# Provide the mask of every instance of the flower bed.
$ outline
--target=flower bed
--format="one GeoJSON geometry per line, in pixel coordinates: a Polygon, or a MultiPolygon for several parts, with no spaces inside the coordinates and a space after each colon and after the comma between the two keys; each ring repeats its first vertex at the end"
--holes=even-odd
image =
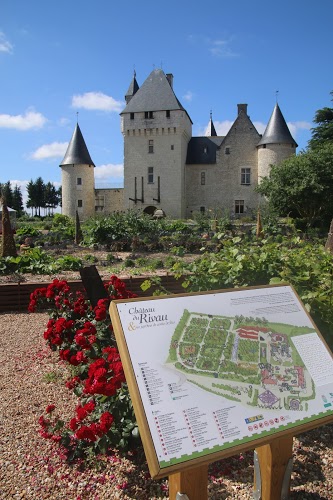
{"type": "Polygon", "coordinates": [[[138,439],[138,430],[126,383],[122,365],[118,351],[108,310],[110,301],[115,299],[136,297],[136,295],[126,289],[125,284],[113,275],[109,282],[104,285],[108,293],[108,298],[99,300],[94,309],[80,290],[73,294],[67,282],[56,280],[46,287],[36,289],[30,296],[29,312],[34,312],[47,306],[51,310],[44,337],[51,349],[58,352],[59,359],[68,366],[72,376],[66,382],[67,388],[73,391],[78,398],[75,414],[68,422],[64,422],[57,413],[55,404],[47,405],[46,416],[42,415],[39,420],[42,437],[58,442],[66,451],[68,461],[85,458],[93,454],[107,454],[110,448],[127,449],[133,440],[138,439]]]}

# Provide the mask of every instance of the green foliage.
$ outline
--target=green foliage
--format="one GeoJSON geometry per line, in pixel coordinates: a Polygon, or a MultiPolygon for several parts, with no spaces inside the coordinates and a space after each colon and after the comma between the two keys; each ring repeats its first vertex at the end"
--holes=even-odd
{"type": "Polygon", "coordinates": [[[264,178],[257,190],[262,194],[268,197],[270,207],[281,216],[291,216],[305,219],[308,226],[321,223],[321,225],[328,225],[332,217],[333,211],[333,171],[332,167],[333,155],[333,143],[323,145],[320,149],[311,150],[290,158],[278,165],[272,166],[269,177],[264,178]]]}
{"type": "MultiPolygon", "coordinates": [[[[85,261],[90,263],[94,263],[98,262],[98,261],[97,257],[91,254],[86,254],[88,255],[85,255],[84,259],[85,261]]],[[[108,256],[109,258],[109,255],[108,256]]]]}
{"type": "Polygon", "coordinates": [[[58,257],[55,261],[54,257],[39,248],[31,248],[23,254],[13,257],[6,257],[0,258],[0,274],[4,275],[12,273],[50,274],[64,270],[78,270],[82,265],[81,259],[71,256],[58,257]]]}
{"type": "Polygon", "coordinates": [[[16,231],[16,235],[19,236],[30,236],[35,237],[40,235],[40,231],[31,224],[22,224],[16,231]]]}
{"type": "Polygon", "coordinates": [[[221,250],[216,253],[206,253],[194,262],[189,264],[182,262],[177,263],[179,277],[186,274],[186,280],[184,286],[187,291],[199,291],[279,283],[283,282],[293,285],[306,307],[320,327],[328,342],[333,346],[333,256],[325,250],[321,242],[310,242],[302,240],[298,236],[290,237],[281,237],[280,243],[274,238],[268,238],[260,241],[236,237],[224,241],[221,250]]]}
{"type": "MultiPolygon", "coordinates": [[[[333,108],[325,107],[324,108],[317,110],[313,122],[318,125],[311,129],[312,133],[312,137],[308,143],[310,149],[316,149],[321,147],[328,143],[333,143],[333,108]]],[[[333,91],[329,92],[333,98],[333,91]]]]}

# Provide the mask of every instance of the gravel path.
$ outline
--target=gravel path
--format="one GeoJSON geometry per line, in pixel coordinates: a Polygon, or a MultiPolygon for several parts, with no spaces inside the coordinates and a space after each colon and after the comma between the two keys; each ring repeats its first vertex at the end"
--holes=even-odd
{"type": "MultiPolygon", "coordinates": [[[[140,448],[123,457],[116,453],[101,462],[93,461],[88,469],[83,471],[77,466],[70,466],[65,463],[57,445],[45,440],[38,435],[38,419],[48,404],[55,403],[59,414],[70,419],[76,402],[74,397],[64,386],[64,370],[57,362],[57,357],[45,345],[42,334],[48,318],[46,314],[2,314],[0,321],[0,499],[53,499],[80,500],[89,499],[158,500],[168,498],[167,480],[154,481],[150,479],[143,452],[140,448]]],[[[307,499],[326,500],[333,499],[333,424],[310,432],[294,439],[294,466],[292,476],[292,491],[289,499],[307,499]]],[[[253,472],[253,452],[211,464],[209,471],[209,500],[234,499],[244,500],[252,498],[253,472]]]]}

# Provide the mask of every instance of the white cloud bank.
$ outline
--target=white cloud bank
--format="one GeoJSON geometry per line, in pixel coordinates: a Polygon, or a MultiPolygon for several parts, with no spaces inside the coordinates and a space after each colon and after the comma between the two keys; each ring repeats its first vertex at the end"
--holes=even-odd
{"type": "Polygon", "coordinates": [[[4,33],[0,31],[0,52],[12,54],[10,53],[13,53],[13,45],[9,42],[4,33]]]}
{"type": "Polygon", "coordinates": [[[72,108],[81,108],[89,110],[97,110],[109,112],[121,112],[125,104],[121,101],[117,101],[113,98],[101,92],[89,92],[79,95],[74,95],[72,98],[72,108]]]}
{"type": "Polygon", "coordinates": [[[68,142],[61,143],[59,142],[54,142],[52,143],[43,145],[29,155],[29,158],[35,160],[42,160],[50,158],[58,158],[58,157],[62,158],[65,154],[68,146],[68,142]]]}
{"type": "Polygon", "coordinates": [[[102,180],[109,179],[110,177],[122,179],[124,175],[124,168],[123,164],[105,164],[103,165],[97,166],[94,170],[95,175],[95,179],[102,180]]]}
{"type": "Polygon", "coordinates": [[[0,114],[0,128],[6,128],[19,130],[23,131],[33,129],[39,129],[43,127],[48,120],[40,113],[33,110],[27,110],[24,114],[16,115],[0,114]]]}

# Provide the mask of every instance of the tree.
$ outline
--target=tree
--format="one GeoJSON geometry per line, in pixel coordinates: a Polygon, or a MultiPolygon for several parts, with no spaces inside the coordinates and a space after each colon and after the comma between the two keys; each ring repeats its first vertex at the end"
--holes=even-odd
{"type": "Polygon", "coordinates": [[[38,210],[38,215],[40,216],[41,215],[40,210],[41,208],[45,208],[46,204],[45,203],[45,186],[44,182],[41,177],[38,177],[35,182],[35,193],[38,210]]]}
{"type": "MultiPolygon", "coordinates": [[[[333,143],[333,108],[325,107],[324,108],[317,110],[313,121],[318,125],[311,129],[312,133],[312,137],[308,143],[310,149],[315,149],[322,146],[327,143],[333,143]]],[[[330,93],[332,97],[333,97],[333,90],[330,93]]],[[[331,99],[333,102],[333,98],[331,99]]]]}
{"type": "Polygon", "coordinates": [[[33,214],[34,216],[33,211],[35,211],[35,216],[37,212],[37,201],[35,184],[32,179],[31,179],[27,185],[27,191],[28,197],[26,205],[27,207],[32,209],[32,216],[33,214]]]}
{"type": "Polygon", "coordinates": [[[275,210],[281,216],[299,217],[305,219],[308,225],[312,226],[319,223],[329,225],[333,212],[333,142],[329,142],[318,148],[308,150],[290,158],[277,165],[273,165],[269,176],[263,179],[257,190],[267,198],[271,209],[275,210]]]}
{"type": "Polygon", "coordinates": [[[13,196],[13,192],[10,181],[5,182],[7,183],[1,184],[0,182],[0,196],[4,197],[4,199],[6,200],[7,208],[8,206],[12,208],[13,196]]]}
{"type": "Polygon", "coordinates": [[[55,187],[51,182],[48,182],[45,186],[44,196],[45,202],[45,206],[48,210],[48,215],[58,206],[59,200],[58,196],[58,192],[55,187]]]}
{"type": "Polygon", "coordinates": [[[24,209],[22,193],[20,187],[16,185],[15,185],[12,198],[12,208],[17,211],[17,216],[19,217],[24,213],[24,209]]]}

